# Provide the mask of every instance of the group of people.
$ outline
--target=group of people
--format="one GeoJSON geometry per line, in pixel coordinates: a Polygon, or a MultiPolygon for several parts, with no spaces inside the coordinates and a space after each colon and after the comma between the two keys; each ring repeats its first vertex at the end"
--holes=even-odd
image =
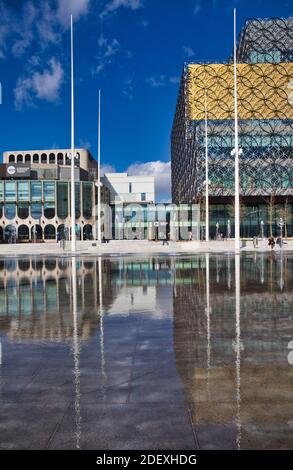
{"type": "Polygon", "coordinates": [[[278,236],[275,242],[275,238],[271,235],[268,239],[268,244],[271,248],[273,250],[275,246],[276,243],[279,247],[281,249],[283,245],[283,241],[282,237],[278,236]]]}

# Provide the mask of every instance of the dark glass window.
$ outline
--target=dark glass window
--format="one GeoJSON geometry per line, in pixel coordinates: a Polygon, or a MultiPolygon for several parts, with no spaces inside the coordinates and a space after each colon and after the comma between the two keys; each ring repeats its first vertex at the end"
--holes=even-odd
{"type": "Polygon", "coordinates": [[[69,211],[68,210],[68,186],[67,182],[58,182],[57,185],[57,216],[62,219],[64,219],[69,216],[68,215],[69,211]]]}
{"type": "Polygon", "coordinates": [[[8,202],[14,202],[16,199],[16,188],[15,181],[5,181],[5,201],[8,202]]]}
{"type": "Polygon", "coordinates": [[[83,214],[84,218],[88,219],[92,217],[92,203],[93,205],[92,196],[92,184],[90,183],[85,183],[87,182],[83,183],[83,214]]]}
{"type": "Polygon", "coordinates": [[[40,203],[32,203],[31,206],[31,216],[32,218],[37,220],[41,218],[42,214],[42,204],[40,203]]]}
{"type": "Polygon", "coordinates": [[[54,240],[56,238],[56,234],[55,227],[51,224],[47,225],[46,224],[44,231],[44,236],[45,240],[54,240]]]}
{"type": "Polygon", "coordinates": [[[31,202],[41,202],[42,200],[42,183],[39,181],[33,181],[32,180],[30,190],[31,188],[31,194],[30,196],[31,202]]]}
{"type": "Polygon", "coordinates": [[[11,203],[9,204],[5,204],[4,209],[4,214],[7,219],[11,220],[15,218],[16,214],[16,205],[15,203],[11,203]]]}
{"type": "Polygon", "coordinates": [[[29,240],[29,227],[25,225],[20,225],[18,229],[18,240],[21,241],[25,240],[29,240]]]}
{"type": "Polygon", "coordinates": [[[18,217],[22,219],[25,219],[29,217],[29,207],[28,203],[19,203],[18,206],[18,217]]]}
{"type": "Polygon", "coordinates": [[[55,182],[53,181],[47,181],[43,183],[44,204],[44,216],[49,219],[52,219],[55,215],[55,182]]]}
{"type": "Polygon", "coordinates": [[[18,181],[17,185],[18,195],[18,202],[25,202],[29,201],[29,185],[28,181],[18,181]]]}

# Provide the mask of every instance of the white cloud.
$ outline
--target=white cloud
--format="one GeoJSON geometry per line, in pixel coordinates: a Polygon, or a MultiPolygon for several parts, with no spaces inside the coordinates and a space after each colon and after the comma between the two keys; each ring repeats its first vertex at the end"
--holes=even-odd
{"type": "Polygon", "coordinates": [[[141,0],[109,0],[111,1],[107,2],[100,16],[103,17],[110,13],[114,12],[120,8],[122,7],[131,9],[132,10],[136,10],[142,7],[143,5],[143,1],[141,0]]]}
{"type": "Polygon", "coordinates": [[[13,17],[6,4],[2,1],[0,1],[0,59],[5,59],[6,55],[7,46],[7,42],[10,36],[14,31],[14,26],[13,17]]]}
{"type": "Polygon", "coordinates": [[[155,176],[155,183],[156,199],[158,202],[163,201],[167,202],[170,200],[171,186],[171,161],[165,162],[159,160],[143,163],[134,163],[128,167],[127,172],[129,175],[144,176],[155,176]]]}
{"type": "Polygon", "coordinates": [[[144,29],[147,29],[149,25],[149,21],[148,20],[145,20],[141,21],[141,23],[144,29]]]}
{"type": "Polygon", "coordinates": [[[107,65],[111,64],[115,55],[117,55],[120,49],[120,44],[116,38],[111,39],[107,38],[102,34],[101,34],[98,39],[99,52],[98,53],[98,65],[92,69],[92,74],[99,74],[107,65]]]}
{"type": "Polygon", "coordinates": [[[150,86],[154,88],[162,87],[166,85],[166,76],[162,74],[160,75],[154,75],[147,78],[146,79],[146,83],[150,86]]]}
{"type": "Polygon", "coordinates": [[[49,44],[57,44],[60,40],[65,29],[69,28],[70,22],[70,13],[77,20],[88,13],[91,0],[29,0],[22,2],[22,10],[17,16],[12,7],[7,7],[8,2],[0,1],[0,58],[5,58],[7,48],[9,42],[13,55],[20,57],[29,50],[33,43],[38,46],[42,50],[49,44]]]}
{"type": "Polygon", "coordinates": [[[101,175],[104,175],[106,173],[115,173],[116,171],[115,167],[109,164],[102,164],[101,167],[101,175]]]}
{"type": "Polygon", "coordinates": [[[187,46],[183,46],[183,50],[186,56],[190,58],[193,57],[194,57],[195,53],[193,49],[191,48],[193,47],[187,46]]]}
{"type": "MultiPolygon", "coordinates": [[[[165,162],[158,160],[159,161],[144,162],[146,163],[139,162],[132,164],[125,170],[129,175],[136,176],[155,176],[155,197],[157,202],[170,202],[171,198],[171,161],[165,162]]],[[[101,165],[101,176],[105,173],[115,173],[116,171],[115,167],[106,163],[105,165],[101,165]]]]}
{"type": "Polygon", "coordinates": [[[65,25],[69,24],[69,19],[71,13],[76,21],[82,16],[87,14],[89,9],[90,4],[90,0],[58,0],[57,3],[58,3],[57,12],[57,16],[60,22],[65,25]]]}
{"type": "Polygon", "coordinates": [[[178,76],[171,76],[169,79],[170,83],[175,85],[180,83],[180,77],[178,76]]]}
{"type": "Polygon", "coordinates": [[[133,97],[135,85],[134,82],[134,75],[129,75],[123,80],[122,85],[122,94],[127,97],[130,101],[132,101],[134,96],[133,97]]]}
{"type": "Polygon", "coordinates": [[[200,12],[201,8],[201,1],[199,0],[197,0],[194,5],[193,11],[193,15],[197,15],[200,12]]]}
{"type": "Polygon", "coordinates": [[[147,78],[146,79],[146,83],[150,86],[154,88],[164,87],[165,86],[169,83],[175,85],[173,84],[178,84],[180,81],[180,77],[174,76],[168,77],[163,74],[159,75],[154,75],[147,78]]]}
{"type": "Polygon", "coordinates": [[[22,17],[19,24],[17,28],[18,37],[12,46],[12,53],[16,56],[21,56],[30,46],[34,38],[33,33],[33,25],[37,17],[38,12],[34,4],[30,0],[24,4],[23,8],[22,17]]]}
{"type": "Polygon", "coordinates": [[[24,105],[29,105],[34,106],[34,99],[40,99],[52,102],[58,101],[61,86],[63,82],[64,72],[62,67],[59,61],[52,57],[49,62],[49,67],[41,73],[39,71],[35,72],[29,77],[22,77],[18,79],[14,92],[15,94],[15,104],[17,109],[21,109],[24,105]]]}

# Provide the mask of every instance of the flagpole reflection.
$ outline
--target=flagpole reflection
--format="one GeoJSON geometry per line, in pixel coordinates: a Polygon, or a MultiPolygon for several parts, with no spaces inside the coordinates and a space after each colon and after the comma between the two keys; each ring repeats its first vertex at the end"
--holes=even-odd
{"type": "Polygon", "coordinates": [[[206,253],[205,257],[206,259],[206,312],[207,334],[207,386],[208,400],[210,397],[210,378],[211,356],[211,348],[210,327],[210,280],[209,259],[209,253],[206,253]]]}
{"type": "Polygon", "coordinates": [[[241,420],[241,334],[240,311],[240,255],[235,255],[235,290],[236,324],[236,329],[235,333],[236,335],[235,346],[236,358],[235,362],[236,368],[236,422],[237,432],[236,441],[237,449],[240,450],[241,448],[241,435],[242,431],[241,420]]]}
{"type": "Polygon", "coordinates": [[[78,332],[77,309],[77,274],[76,261],[75,257],[72,257],[72,301],[73,323],[73,346],[74,368],[75,392],[75,409],[76,441],[76,448],[80,450],[81,428],[81,422],[80,399],[81,395],[80,390],[80,344],[78,332]]]}
{"type": "Polygon", "coordinates": [[[104,341],[104,316],[103,303],[102,280],[102,260],[100,256],[98,259],[98,270],[99,276],[98,274],[99,282],[99,303],[100,325],[100,349],[101,365],[102,383],[102,387],[103,395],[105,395],[106,377],[106,364],[105,360],[104,341]]]}

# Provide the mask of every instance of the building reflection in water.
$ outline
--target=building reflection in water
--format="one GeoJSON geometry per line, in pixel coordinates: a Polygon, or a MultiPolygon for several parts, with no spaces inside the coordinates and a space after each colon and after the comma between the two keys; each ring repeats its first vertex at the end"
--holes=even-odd
{"type": "MultiPolygon", "coordinates": [[[[290,254],[273,253],[269,255],[215,256],[209,254],[190,257],[153,257],[140,259],[133,257],[99,258],[36,258],[0,260],[0,337],[4,335],[12,342],[33,343],[67,343],[71,345],[75,393],[75,448],[81,448],[82,422],[81,393],[82,385],[80,360],[84,344],[93,339],[96,343],[96,354],[101,380],[99,388],[105,398],[108,385],[107,371],[112,367],[109,357],[106,365],[107,338],[105,331],[107,320],[118,315],[146,315],[152,320],[159,321],[173,314],[173,347],[176,364],[196,425],[229,431],[233,436],[234,448],[259,448],[264,445],[260,438],[260,429],[265,431],[267,447],[273,446],[284,430],[287,434],[284,440],[293,438],[292,430],[287,423],[291,422],[292,388],[293,372],[291,354],[293,334],[293,258],[290,254]]],[[[1,353],[5,359],[5,347],[1,353]]]]}
{"type": "Polygon", "coordinates": [[[184,384],[188,401],[191,405],[194,423],[203,434],[205,429],[217,435],[233,437],[234,449],[251,448],[261,448],[292,447],[293,431],[287,424],[291,416],[293,371],[288,362],[288,345],[293,333],[293,257],[287,254],[274,253],[255,257],[249,254],[239,257],[232,256],[220,258],[210,255],[196,257],[197,266],[191,271],[187,262],[184,269],[176,271],[176,297],[174,294],[174,346],[177,368],[184,384]]]}

